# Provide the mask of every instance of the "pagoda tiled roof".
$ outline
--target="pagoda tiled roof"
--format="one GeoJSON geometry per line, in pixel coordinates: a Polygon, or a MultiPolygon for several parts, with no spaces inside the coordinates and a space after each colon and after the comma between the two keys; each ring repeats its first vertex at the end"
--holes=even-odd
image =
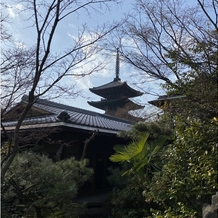
{"type": "Polygon", "coordinates": [[[169,102],[173,100],[177,100],[186,97],[183,95],[173,95],[171,96],[163,95],[161,96],[160,96],[155,100],[148,101],[148,103],[153,105],[157,107],[159,107],[163,106],[165,102],[169,102]]]}
{"type": "MultiPolygon", "coordinates": [[[[94,130],[98,129],[100,132],[116,134],[120,131],[125,130],[130,130],[133,123],[129,121],[118,118],[112,116],[74,107],[43,99],[37,99],[32,108],[38,109],[46,112],[36,116],[29,116],[23,121],[21,129],[32,128],[36,128],[54,126],[63,126],[75,128],[83,130],[94,130]]],[[[9,129],[13,129],[17,122],[16,120],[10,119],[10,121],[3,121],[4,126],[9,129]]],[[[27,96],[23,96],[21,103],[23,104],[27,103],[27,96]]]]}
{"type": "Polygon", "coordinates": [[[132,97],[136,97],[142,95],[143,93],[132,88],[125,82],[123,82],[119,80],[115,80],[113,81],[100,86],[91,88],[89,90],[94,93],[98,95],[106,98],[108,96],[112,94],[118,90],[120,94],[125,93],[126,97],[128,98],[132,97]]]}
{"type": "Polygon", "coordinates": [[[110,99],[112,100],[103,99],[100,101],[90,101],[88,102],[90,105],[100,109],[104,110],[108,107],[109,110],[111,105],[112,109],[113,109],[115,104],[118,107],[123,107],[128,104],[129,108],[132,108],[129,110],[135,110],[144,108],[144,107],[133,102],[127,98],[121,98],[119,99],[110,99]]]}

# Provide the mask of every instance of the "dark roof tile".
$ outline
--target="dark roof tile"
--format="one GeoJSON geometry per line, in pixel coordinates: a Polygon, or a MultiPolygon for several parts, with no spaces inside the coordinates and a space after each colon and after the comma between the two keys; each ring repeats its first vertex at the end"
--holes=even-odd
{"type": "MultiPolygon", "coordinates": [[[[59,125],[65,123],[69,125],[76,125],[76,128],[88,129],[93,128],[97,128],[101,131],[107,132],[108,131],[114,131],[114,133],[123,130],[128,130],[132,127],[132,122],[107,115],[74,107],[54,102],[43,99],[36,99],[38,100],[34,103],[34,107],[41,109],[45,111],[49,112],[49,114],[32,117],[28,117],[24,120],[23,125],[50,124],[55,124],[59,125]],[[64,111],[71,117],[65,121],[58,119],[58,115],[64,111]]],[[[5,126],[15,126],[17,121],[13,120],[15,121],[5,122],[4,123],[5,126]]],[[[22,99],[22,102],[27,103],[27,98],[25,95],[22,99]]]]}

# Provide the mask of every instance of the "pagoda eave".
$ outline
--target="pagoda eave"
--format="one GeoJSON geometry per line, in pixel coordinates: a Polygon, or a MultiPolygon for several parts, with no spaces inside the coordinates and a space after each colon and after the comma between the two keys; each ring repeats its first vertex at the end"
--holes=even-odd
{"type": "Polygon", "coordinates": [[[169,104],[169,102],[181,99],[185,97],[184,95],[176,95],[172,96],[161,96],[157,99],[156,100],[148,101],[148,103],[153,105],[159,108],[165,107],[164,106],[165,104],[169,104]]]}
{"type": "Polygon", "coordinates": [[[131,110],[135,110],[144,108],[144,107],[133,102],[126,98],[122,99],[108,100],[94,101],[87,102],[92,106],[103,110],[107,109],[112,110],[116,110],[117,108],[121,108],[127,106],[131,110]]]}
{"type": "Polygon", "coordinates": [[[140,96],[143,94],[142,92],[135,90],[128,86],[126,82],[120,83],[122,82],[112,82],[103,86],[91,88],[89,90],[93,93],[102,97],[107,98],[112,95],[117,95],[115,94],[119,93],[119,95],[124,96],[128,98],[140,96]]]}

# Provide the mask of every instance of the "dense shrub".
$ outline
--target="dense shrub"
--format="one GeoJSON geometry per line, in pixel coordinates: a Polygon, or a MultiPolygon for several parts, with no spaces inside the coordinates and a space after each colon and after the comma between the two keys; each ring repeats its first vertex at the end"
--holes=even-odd
{"type": "Polygon", "coordinates": [[[38,217],[36,218],[45,217],[77,217],[76,212],[79,205],[73,202],[73,198],[76,197],[79,188],[83,183],[91,178],[93,171],[86,167],[87,161],[85,160],[81,161],[77,161],[73,158],[66,159],[55,163],[50,159],[45,156],[30,152],[23,152],[16,157],[11,166],[2,185],[2,214],[6,217],[12,217],[12,215],[16,217],[38,217]]]}

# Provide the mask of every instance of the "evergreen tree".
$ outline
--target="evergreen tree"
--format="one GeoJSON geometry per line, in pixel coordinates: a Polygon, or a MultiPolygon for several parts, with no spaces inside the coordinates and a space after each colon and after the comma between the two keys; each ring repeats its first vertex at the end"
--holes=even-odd
{"type": "Polygon", "coordinates": [[[45,156],[30,152],[23,152],[17,156],[13,162],[9,171],[2,185],[2,215],[5,217],[11,217],[16,215],[19,217],[35,217],[39,218],[46,217],[76,217],[77,211],[80,206],[72,201],[77,196],[78,190],[85,182],[91,178],[93,171],[86,167],[87,161],[85,160],[81,161],[77,161],[73,158],[66,159],[55,163],[50,159],[45,156]]]}

